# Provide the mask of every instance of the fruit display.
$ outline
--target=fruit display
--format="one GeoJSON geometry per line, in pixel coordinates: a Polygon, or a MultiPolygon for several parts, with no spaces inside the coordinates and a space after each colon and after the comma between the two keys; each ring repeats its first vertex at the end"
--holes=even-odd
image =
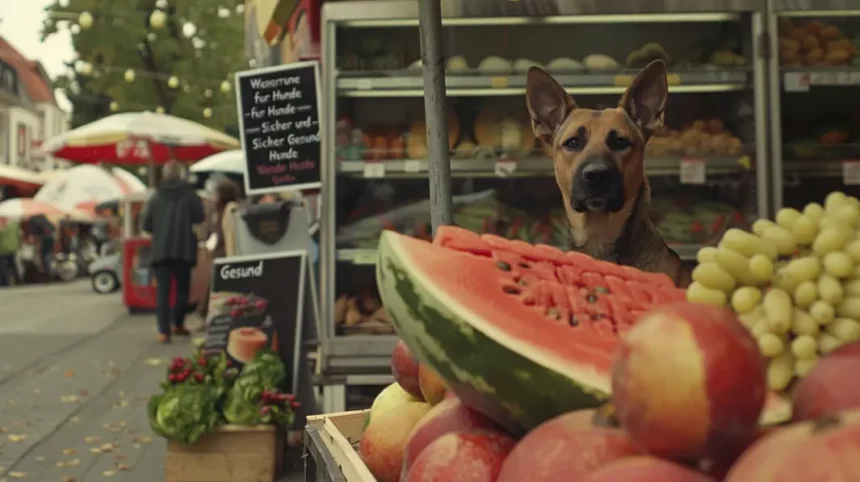
{"type": "MultiPolygon", "coordinates": [[[[560,207],[529,210],[509,205],[491,189],[470,195],[457,195],[454,200],[454,224],[465,229],[482,234],[493,234],[511,239],[562,247],[568,246],[568,222],[565,211],[560,207]]],[[[669,245],[711,244],[715,242],[724,231],[732,227],[743,227],[747,226],[744,214],[729,204],[698,198],[691,199],[679,197],[655,196],[652,200],[650,214],[658,230],[669,245]]],[[[338,233],[338,245],[344,248],[375,249],[383,230],[392,230],[421,239],[430,239],[430,230],[429,200],[421,200],[405,206],[401,204],[393,210],[370,211],[370,205],[358,205],[353,212],[362,213],[363,217],[343,226],[338,233]]]]}
{"type": "Polygon", "coordinates": [[[823,356],[844,344],[860,339],[860,229],[860,200],[840,192],[832,192],[823,204],[811,203],[801,211],[789,208],[780,209],[774,220],[761,219],[752,224],[752,233],[734,228],[724,234],[717,247],[704,248],[698,252],[699,264],[692,273],[693,282],[686,293],[688,300],[720,306],[730,306],[756,338],[762,354],[769,359],[768,384],[771,390],[784,391],[790,388],[795,380],[809,373],[823,356]]]}
{"type": "Polygon", "coordinates": [[[829,25],[821,21],[796,22],[786,17],[781,17],[779,27],[779,54],[780,64],[786,67],[805,67],[860,65],[860,36],[850,38],[838,27],[834,25],[829,25]]]}
{"type": "MultiPolygon", "coordinates": [[[[432,244],[392,232],[384,232],[379,246],[376,278],[383,302],[398,332],[405,342],[440,374],[459,396],[515,433],[528,430],[553,417],[576,409],[594,407],[609,398],[612,355],[619,345],[619,339],[647,309],[654,305],[684,299],[685,291],[677,289],[666,275],[643,272],[606,262],[597,261],[578,252],[565,253],[545,245],[531,245],[490,235],[478,235],[458,227],[440,227],[432,244]],[[419,314],[410,307],[423,306],[419,314]],[[439,345],[458,348],[438,350],[439,345]]],[[[784,400],[771,396],[764,417],[787,418],[784,400]]]]}
{"type": "Polygon", "coordinates": [[[334,315],[335,326],[346,334],[392,334],[393,330],[387,312],[376,295],[369,292],[365,292],[356,296],[351,296],[344,294],[340,295],[335,302],[334,315]]]}
{"type": "MultiPolygon", "coordinates": [[[[455,375],[444,398],[431,401],[423,392],[413,396],[415,378],[432,358],[414,356],[405,342],[399,342],[391,359],[395,382],[380,393],[369,414],[357,453],[378,482],[547,482],[570,481],[597,482],[792,482],[859,480],[857,435],[860,431],[860,392],[833,405],[826,401],[829,394],[839,392],[860,367],[860,341],[847,345],[831,355],[841,364],[842,377],[821,376],[816,388],[825,401],[811,421],[760,427],[767,386],[765,362],[753,337],[730,309],[681,301],[660,305],[645,313],[622,338],[613,360],[611,403],[597,410],[589,409],[565,412],[525,431],[509,431],[467,391],[462,391],[455,375]]],[[[496,365],[496,369],[514,377],[528,378],[531,373],[496,365]]],[[[488,379],[485,390],[506,398],[488,379]]],[[[811,400],[794,399],[795,413],[811,400]]],[[[536,393],[537,383],[529,395],[557,397],[561,394],[536,393]]],[[[437,348],[458,346],[441,340],[437,348]]]]}

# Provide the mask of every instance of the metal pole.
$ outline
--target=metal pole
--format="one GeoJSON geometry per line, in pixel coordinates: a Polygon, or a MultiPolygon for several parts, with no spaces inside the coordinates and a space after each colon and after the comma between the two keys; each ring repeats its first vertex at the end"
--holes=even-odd
{"type": "Polygon", "coordinates": [[[446,108],[446,92],[443,49],[442,45],[441,0],[419,0],[419,25],[424,83],[424,98],[428,153],[428,165],[432,229],[435,235],[438,226],[453,224],[451,177],[449,143],[446,108]]]}

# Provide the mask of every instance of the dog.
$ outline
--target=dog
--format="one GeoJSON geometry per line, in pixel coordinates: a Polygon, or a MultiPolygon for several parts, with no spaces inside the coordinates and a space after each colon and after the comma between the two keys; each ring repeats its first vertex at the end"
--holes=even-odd
{"type": "Polygon", "coordinates": [[[668,93],[666,64],[658,59],[644,67],[622,96],[617,108],[598,110],[580,108],[560,84],[541,68],[533,67],[528,71],[526,99],[534,134],[541,142],[554,165],[554,175],[562,196],[569,225],[570,249],[583,252],[595,258],[630,266],[649,272],[665,273],[681,288],[690,284],[690,274],[677,254],[668,247],[649,215],[650,189],[644,166],[645,146],[654,130],[662,126],[668,93]]]}

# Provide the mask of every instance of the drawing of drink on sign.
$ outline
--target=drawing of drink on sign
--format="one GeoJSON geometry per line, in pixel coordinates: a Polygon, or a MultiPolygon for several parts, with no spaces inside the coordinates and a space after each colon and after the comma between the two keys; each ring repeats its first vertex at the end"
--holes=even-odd
{"type": "Polygon", "coordinates": [[[321,133],[323,128],[321,121],[319,64],[315,62],[300,62],[276,67],[240,72],[236,74],[236,88],[242,146],[246,161],[245,187],[248,194],[260,194],[288,189],[316,189],[320,187],[321,133]]]}

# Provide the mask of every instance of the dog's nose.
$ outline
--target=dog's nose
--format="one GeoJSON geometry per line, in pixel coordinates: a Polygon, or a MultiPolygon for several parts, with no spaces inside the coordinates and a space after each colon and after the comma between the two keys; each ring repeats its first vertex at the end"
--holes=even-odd
{"type": "Polygon", "coordinates": [[[602,185],[608,183],[611,177],[612,170],[611,166],[606,163],[600,162],[593,162],[583,166],[582,177],[589,185],[602,185]]]}

